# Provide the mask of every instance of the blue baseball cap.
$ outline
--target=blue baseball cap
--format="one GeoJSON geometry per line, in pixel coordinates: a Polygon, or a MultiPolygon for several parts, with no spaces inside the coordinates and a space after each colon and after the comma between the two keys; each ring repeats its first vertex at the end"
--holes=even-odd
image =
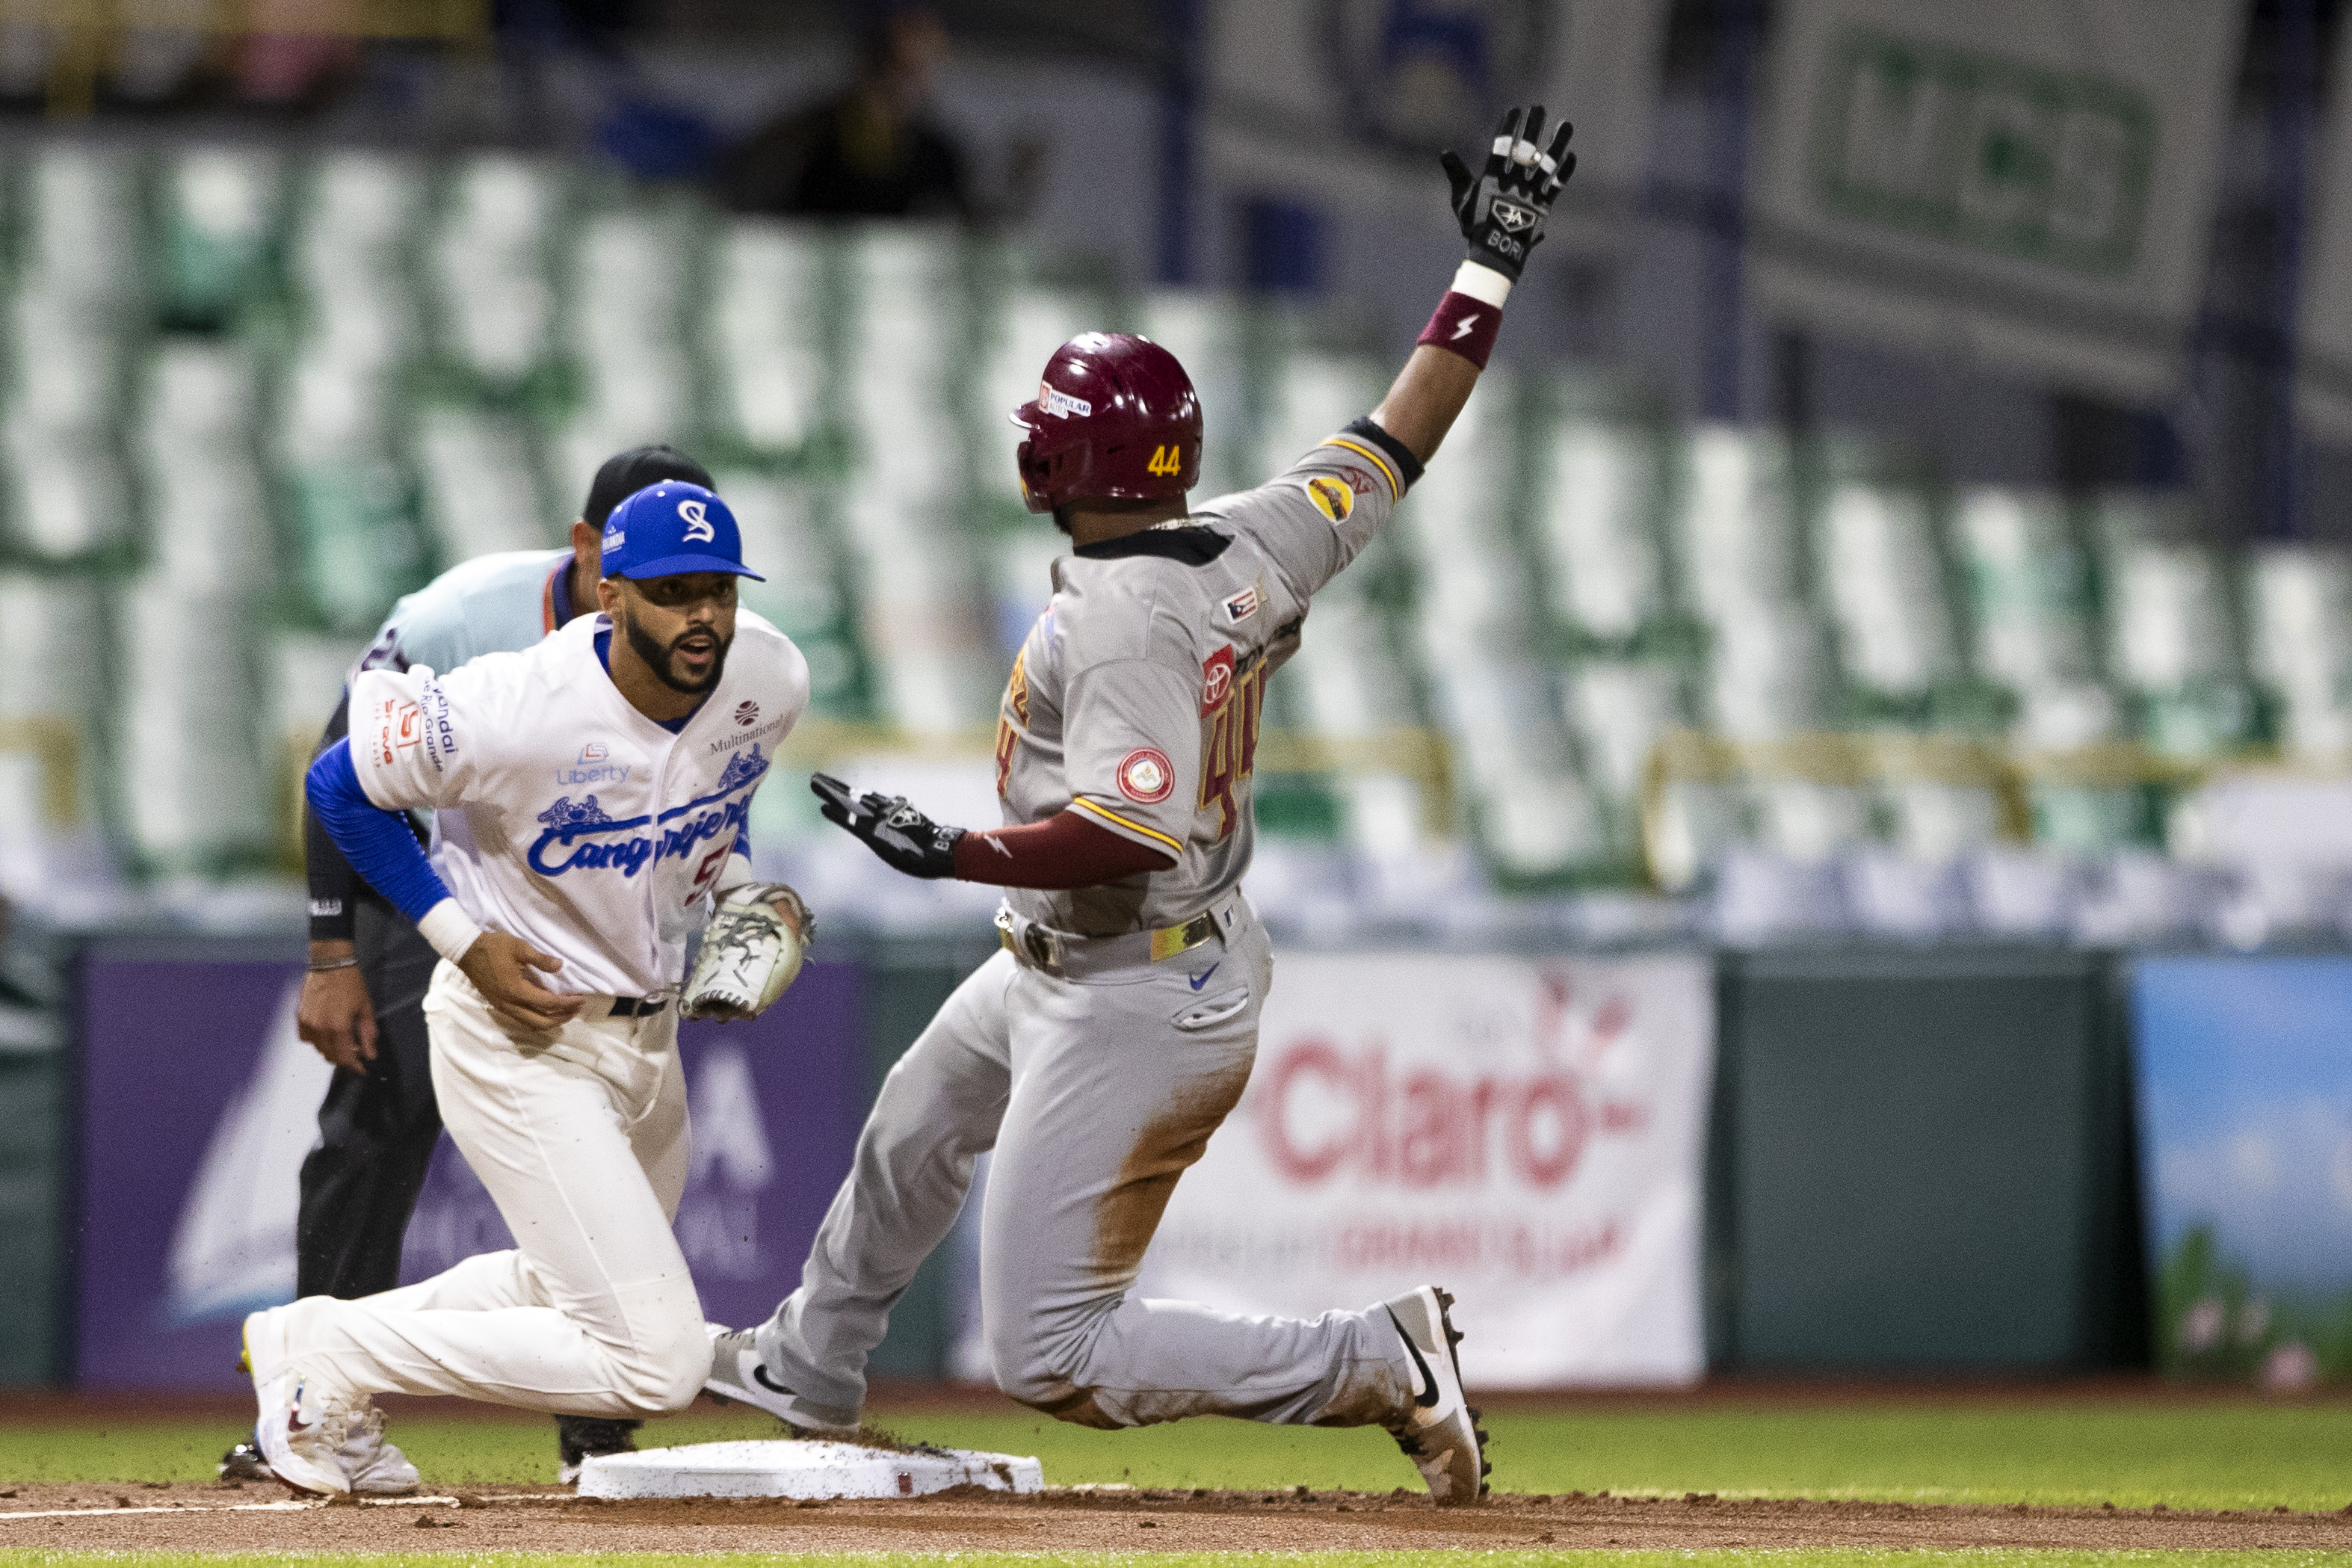
{"type": "Polygon", "coordinates": [[[635,491],[612,509],[602,537],[602,574],[636,580],[707,572],[728,573],[764,582],[742,563],[740,528],[730,508],[710,489],[683,480],[666,480],[635,491]]]}

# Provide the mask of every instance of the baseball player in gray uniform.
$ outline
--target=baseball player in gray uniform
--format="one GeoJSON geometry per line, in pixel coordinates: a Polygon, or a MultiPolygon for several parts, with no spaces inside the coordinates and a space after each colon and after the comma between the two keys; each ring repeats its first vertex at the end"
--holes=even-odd
{"type": "MultiPolygon", "coordinates": [[[[298,1032],[337,1070],[319,1111],[320,1140],[301,1164],[297,1226],[297,1296],[359,1299],[397,1285],[404,1237],[443,1125],[429,1071],[424,999],[438,957],[407,919],[365,884],[312,813],[305,815],[305,858],[310,894],[309,969],[297,1006],[298,1032]]],[[[619,452],[599,468],[567,549],[496,553],[462,563],[397,603],[352,673],[375,668],[453,670],[480,654],[524,649],[582,613],[595,614],[603,530],[615,505],[636,490],[666,479],[710,486],[702,468],[671,447],[656,445],[619,452]]],[[[583,1415],[558,1415],[559,1479],[573,1480],[584,1457],[629,1449],[637,1422],[583,1415]]],[[[224,1479],[271,1479],[268,1465],[249,1436],[226,1451],[218,1468],[224,1479]]],[[[323,752],[348,734],[348,690],[320,740],[323,752]]],[[[413,1476],[372,1475],[368,1489],[404,1490],[413,1476]]]]}
{"type": "Polygon", "coordinates": [[[904,873],[1003,884],[1002,950],[961,984],[888,1078],[793,1293],[754,1331],[714,1330],[709,1391],[756,1405],[804,1429],[852,1426],[863,1404],[865,1363],[919,1262],[951,1229],[980,1152],[994,1151],[981,1226],[981,1302],[996,1381],[1012,1396],[1062,1419],[1112,1429],[1211,1413],[1292,1425],[1385,1425],[1442,1503],[1472,1503],[1486,1490],[1482,1435],[1462,1393],[1447,1296],[1433,1287],[1308,1321],[1241,1317],[1128,1294],[1174,1185],[1244,1091],[1272,972],[1268,939],[1239,889],[1253,850],[1252,773],[1266,681],[1297,647],[1311,596],[1358,553],[1421,472],[1472,393],[1512,284],[1573,163],[1564,122],[1546,148],[1541,108],[1507,115],[1477,176],[1447,155],[1456,214],[1472,250],[1383,402],[1264,487],[1188,509],[1202,438],[1194,389],[1171,354],[1141,338],[1088,332],[1055,352],[1034,400],[1015,411],[1024,489],[1075,542],[1054,569],[1054,596],[1017,657],[1001,708],[995,763],[1005,826],[968,832],[821,774],[812,780],[826,815],[904,873]]]}

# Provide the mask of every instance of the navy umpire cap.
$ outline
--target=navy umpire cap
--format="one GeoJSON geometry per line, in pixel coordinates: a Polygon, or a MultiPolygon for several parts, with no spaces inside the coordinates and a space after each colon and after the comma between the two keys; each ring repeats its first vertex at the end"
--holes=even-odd
{"type": "Polygon", "coordinates": [[[711,476],[701,466],[668,444],[653,444],[627,449],[607,459],[597,471],[580,517],[601,531],[616,505],[639,489],[665,480],[683,480],[708,489],[717,489],[711,476]]]}
{"type": "Polygon", "coordinates": [[[614,508],[606,521],[602,542],[602,574],[635,580],[709,572],[728,573],[764,582],[742,563],[740,528],[730,508],[709,488],[683,481],[667,481],[637,490],[614,508]]]}

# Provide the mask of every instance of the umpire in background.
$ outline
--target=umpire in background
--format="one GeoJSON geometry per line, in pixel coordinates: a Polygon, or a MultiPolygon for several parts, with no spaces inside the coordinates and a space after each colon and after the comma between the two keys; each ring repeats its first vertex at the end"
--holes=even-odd
{"type": "MultiPolygon", "coordinates": [[[[320,1139],[300,1167],[296,1295],[354,1299],[392,1289],[398,1283],[404,1237],[442,1126],[432,1084],[423,1000],[438,957],[410,921],[366,885],[313,817],[305,817],[305,856],[310,900],[309,969],[297,1009],[298,1033],[337,1068],[319,1113],[320,1139]]],[[[668,446],[648,446],[616,454],[596,474],[567,551],[497,553],[458,564],[396,605],[358,668],[427,666],[446,672],[480,654],[527,647],[575,616],[596,611],[603,527],[615,505],[640,489],[669,479],[714,488],[705,469],[668,446]]],[[[559,1415],[560,1479],[573,1481],[584,1457],[632,1449],[638,1422],[559,1415]]],[[[272,1475],[249,1439],[231,1449],[219,1467],[224,1479],[267,1479],[272,1475]]],[[[320,750],[346,736],[349,721],[348,690],[326,729],[320,750]]]]}

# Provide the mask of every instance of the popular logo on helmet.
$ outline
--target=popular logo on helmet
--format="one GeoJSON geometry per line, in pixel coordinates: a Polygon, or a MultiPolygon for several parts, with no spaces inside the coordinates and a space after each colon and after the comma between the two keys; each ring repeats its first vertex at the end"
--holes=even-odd
{"type": "Polygon", "coordinates": [[[715,542],[715,527],[708,521],[706,504],[698,499],[688,499],[678,504],[678,514],[687,524],[683,536],[685,542],[715,542]]]}
{"type": "Polygon", "coordinates": [[[1066,419],[1074,414],[1082,416],[1090,416],[1093,411],[1090,401],[1073,396],[1041,382],[1037,400],[1038,405],[1044,413],[1066,419]]]}

